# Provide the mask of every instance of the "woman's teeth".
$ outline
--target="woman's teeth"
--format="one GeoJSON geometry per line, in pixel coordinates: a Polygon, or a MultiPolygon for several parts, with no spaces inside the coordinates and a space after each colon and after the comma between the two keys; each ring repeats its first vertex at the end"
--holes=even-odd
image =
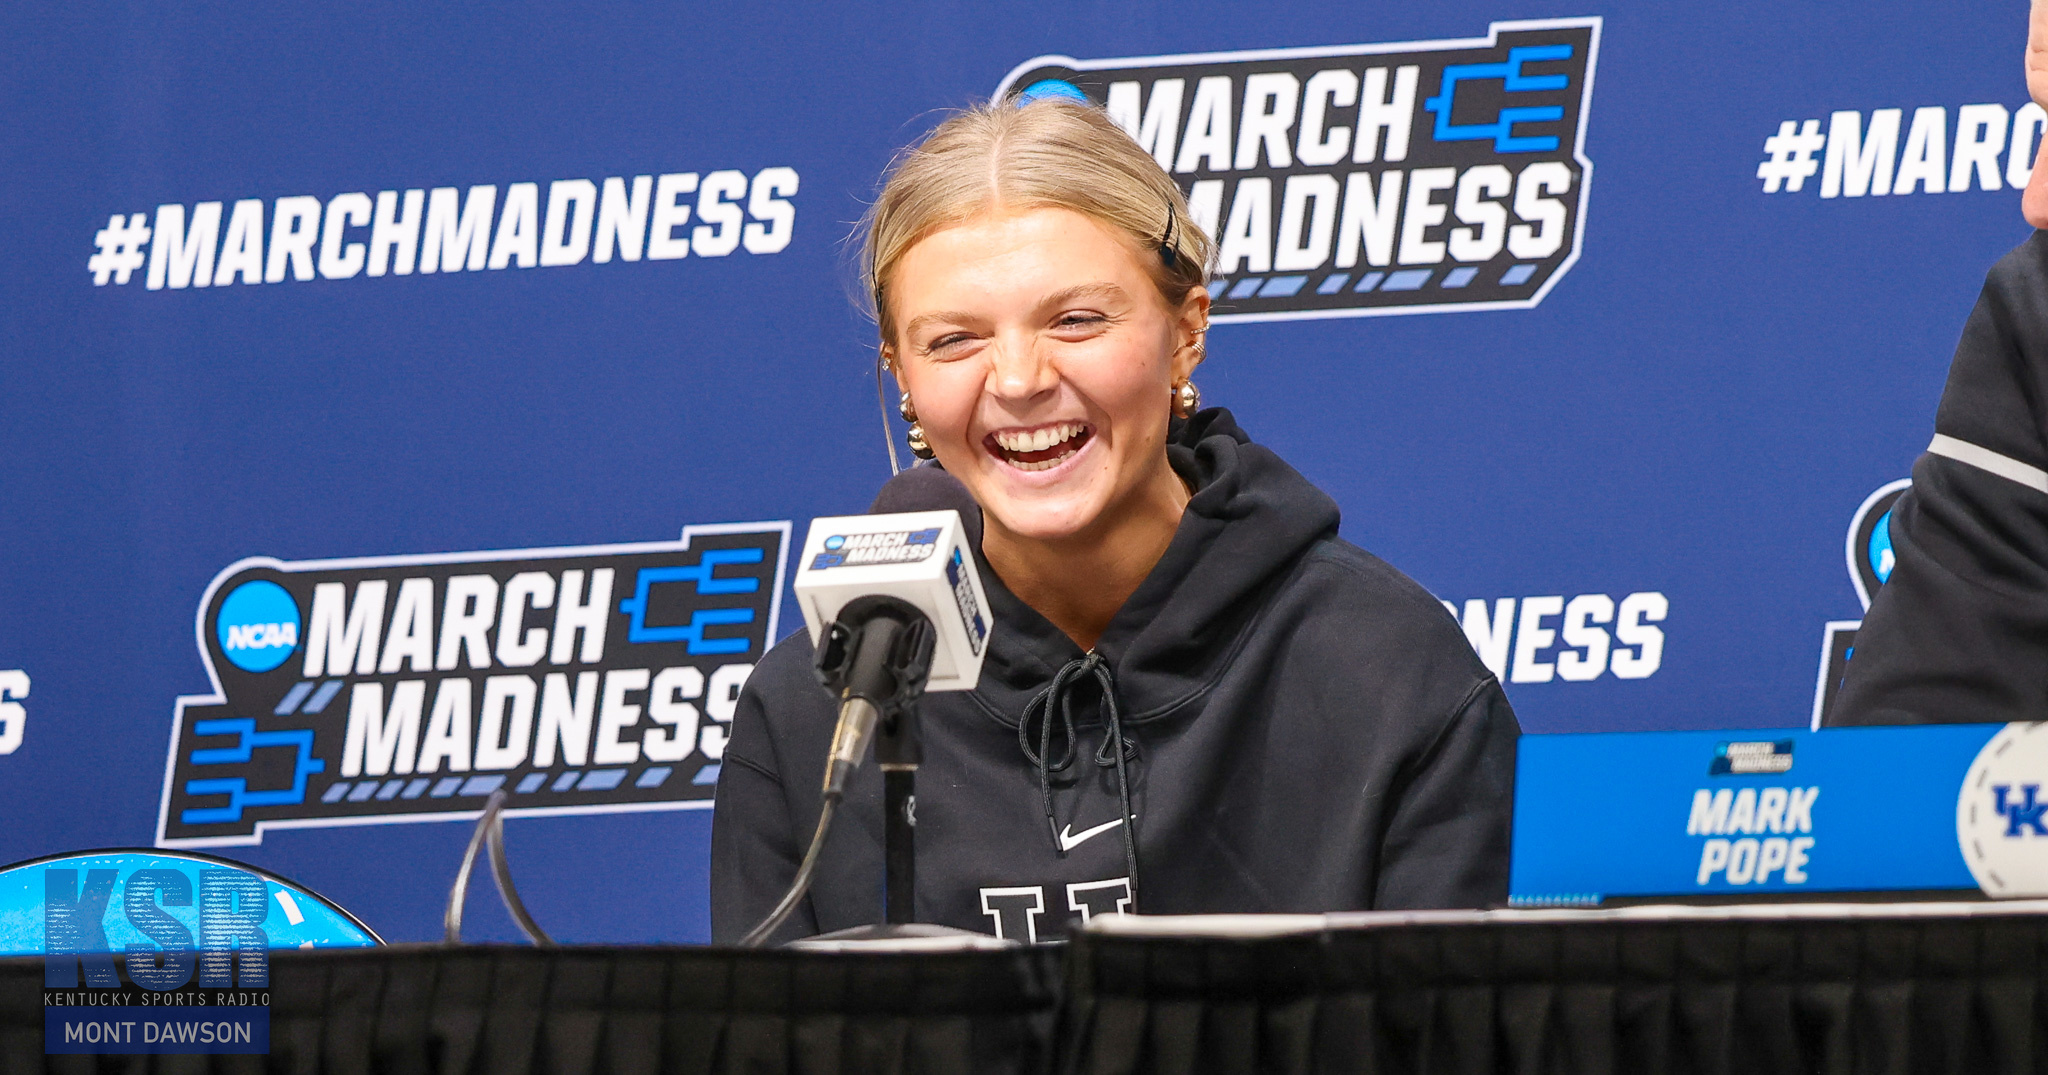
{"type": "Polygon", "coordinates": [[[1077,436],[1084,427],[1079,423],[1061,423],[1027,432],[1019,431],[996,432],[995,438],[999,446],[1011,452],[1029,452],[1042,451],[1077,436]]]}
{"type": "Polygon", "coordinates": [[[991,438],[998,450],[997,454],[1008,465],[1027,472],[1048,470],[1058,466],[1086,443],[1088,428],[1083,422],[1058,423],[1030,431],[1002,431],[994,433],[991,438]]]}

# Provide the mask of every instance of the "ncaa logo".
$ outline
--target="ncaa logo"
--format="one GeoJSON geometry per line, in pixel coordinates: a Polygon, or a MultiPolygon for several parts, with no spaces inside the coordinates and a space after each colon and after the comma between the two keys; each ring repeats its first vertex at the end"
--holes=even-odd
{"type": "Polygon", "coordinates": [[[2043,797],[2043,785],[2048,783],[2048,723],[2012,724],[1998,732],[1981,750],[1965,778],[1957,801],[1957,835],[1963,858],[1983,891],[1994,897],[2048,897],[2048,800],[2043,797]]]}
{"type": "Polygon", "coordinates": [[[218,640],[223,653],[237,668],[254,673],[267,672],[282,665],[298,647],[301,623],[299,608],[288,592],[273,581],[257,580],[245,583],[232,591],[222,604],[217,623],[218,640]]]}

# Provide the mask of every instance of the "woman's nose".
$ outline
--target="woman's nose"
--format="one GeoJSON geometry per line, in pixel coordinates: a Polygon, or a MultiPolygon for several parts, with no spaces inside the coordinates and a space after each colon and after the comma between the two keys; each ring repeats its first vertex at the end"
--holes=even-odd
{"type": "Polygon", "coordinates": [[[990,349],[991,365],[987,388],[992,395],[1008,400],[1023,401],[1052,390],[1058,383],[1058,374],[1049,358],[1031,337],[1006,335],[997,338],[990,349]]]}

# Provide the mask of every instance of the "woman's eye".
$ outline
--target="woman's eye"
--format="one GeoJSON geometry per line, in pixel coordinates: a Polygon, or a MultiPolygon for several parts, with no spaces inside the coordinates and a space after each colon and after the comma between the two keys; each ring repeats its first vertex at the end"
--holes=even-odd
{"type": "Polygon", "coordinates": [[[1062,316],[1058,322],[1059,327],[1086,327],[1102,323],[1106,320],[1102,315],[1090,313],[1070,313],[1062,316]]]}
{"type": "Polygon", "coordinates": [[[928,344],[926,350],[934,352],[940,351],[968,340],[969,336],[964,333],[956,333],[943,336],[928,344]]]}

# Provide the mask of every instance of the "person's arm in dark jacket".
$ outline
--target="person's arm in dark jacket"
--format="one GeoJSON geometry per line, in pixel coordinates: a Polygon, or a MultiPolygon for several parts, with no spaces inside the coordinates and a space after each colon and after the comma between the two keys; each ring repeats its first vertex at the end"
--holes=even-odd
{"type": "Polygon", "coordinates": [[[1488,676],[1476,688],[1414,765],[1405,786],[1400,789],[1383,845],[1373,909],[1482,908],[1504,905],[1508,894],[1509,858],[1518,723],[1498,683],[1488,676]]]}
{"type": "Polygon", "coordinates": [[[1889,527],[1895,563],[1857,634],[1841,691],[1824,719],[1830,725],[2030,721],[2048,719],[2048,408],[2048,233],[2039,232],[1995,265],[1962,335],[1937,415],[1935,438],[1913,469],[1912,487],[1893,505],[1889,527]]]}

